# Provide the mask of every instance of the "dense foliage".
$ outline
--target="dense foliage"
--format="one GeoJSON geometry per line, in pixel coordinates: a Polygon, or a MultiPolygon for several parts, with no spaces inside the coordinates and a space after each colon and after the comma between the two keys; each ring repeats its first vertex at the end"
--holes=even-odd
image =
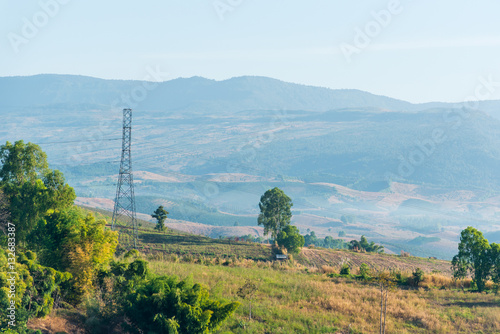
{"type": "Polygon", "coordinates": [[[199,284],[194,284],[190,279],[180,280],[175,276],[159,276],[149,273],[147,261],[137,259],[130,263],[122,262],[111,262],[110,270],[102,270],[99,276],[101,294],[98,301],[94,301],[93,307],[98,310],[95,314],[101,318],[93,330],[97,333],[107,333],[109,329],[118,326],[126,328],[128,332],[196,334],[206,334],[215,332],[228,317],[232,315],[240,303],[235,302],[226,302],[210,298],[207,288],[199,284]]]}
{"type": "Polygon", "coordinates": [[[10,220],[17,228],[16,239],[19,244],[25,245],[27,237],[36,225],[39,219],[50,211],[61,210],[70,207],[76,197],[73,189],[66,184],[63,175],[57,170],[53,171],[49,169],[45,154],[38,145],[30,143],[26,144],[21,140],[13,144],[9,142],[0,147],[0,187],[7,198],[10,220]]]}
{"type": "Polygon", "coordinates": [[[368,242],[368,241],[365,236],[361,236],[360,241],[355,240],[351,240],[349,244],[349,249],[353,250],[371,252],[376,252],[380,253],[384,252],[384,247],[380,245],[375,244],[375,242],[368,242]]]}
{"type": "Polygon", "coordinates": [[[483,291],[487,280],[491,277],[496,284],[500,283],[500,244],[489,244],[480,231],[470,226],[462,231],[460,241],[458,247],[459,253],[452,259],[452,269],[456,278],[465,278],[468,273],[471,274],[479,292],[483,291]]]}
{"type": "Polygon", "coordinates": [[[20,334],[26,331],[25,325],[30,318],[47,316],[52,310],[55,298],[60,298],[61,293],[60,288],[61,285],[71,279],[71,273],[57,271],[52,268],[43,266],[38,263],[35,253],[28,251],[24,253],[17,253],[16,262],[12,262],[10,254],[4,250],[0,248],[0,324],[2,328],[12,327],[17,329],[20,334]],[[15,309],[15,318],[11,314],[12,303],[14,303],[15,309]],[[12,324],[8,325],[11,320],[15,320],[12,324]]]}
{"type": "Polygon", "coordinates": [[[93,215],[87,214],[81,209],[73,207],[64,211],[58,211],[52,212],[40,220],[29,239],[31,246],[39,252],[42,263],[58,270],[63,270],[72,273],[73,277],[72,283],[67,296],[68,301],[75,303],[80,302],[84,296],[93,291],[93,281],[98,270],[107,265],[112,258],[117,246],[117,233],[105,229],[106,220],[96,220],[93,215]]]}
{"type": "Polygon", "coordinates": [[[157,220],[157,225],[156,223],[155,229],[160,230],[158,231],[163,231],[165,227],[164,224],[165,221],[169,212],[165,210],[163,206],[159,206],[154,212],[151,216],[153,218],[157,220]]]}
{"type": "MultiPolygon", "coordinates": [[[[11,323],[9,333],[31,333],[25,326],[29,318],[48,316],[57,300],[77,305],[86,300],[88,327],[92,333],[106,333],[110,331],[150,333],[212,333],[234,312],[238,304],[211,299],[206,288],[188,280],[180,281],[175,277],[149,275],[147,261],[137,259],[130,263],[113,261],[118,240],[117,233],[106,229],[106,220],[100,220],[73,205],[75,194],[72,188],[67,185],[61,172],[49,170],[45,153],[36,145],[19,141],[13,145],[9,143],[0,147],[0,219],[2,229],[1,239],[8,242],[10,253],[0,248],[0,312],[2,328],[7,328],[11,303],[15,306],[16,323],[11,323]],[[106,319],[95,326],[95,319],[106,319]],[[98,302],[89,302],[97,294],[98,302]]],[[[161,206],[154,214],[162,225],[168,213],[161,206]]],[[[126,258],[137,258],[139,253],[135,250],[126,254],[126,258]]]]}
{"type": "Polygon", "coordinates": [[[303,247],[305,242],[304,237],[300,233],[297,227],[292,225],[287,225],[278,233],[276,241],[279,246],[286,248],[289,253],[298,253],[301,247],[303,247]]]}
{"type": "Polygon", "coordinates": [[[262,225],[264,228],[264,234],[266,235],[270,233],[272,238],[276,240],[278,233],[284,229],[290,222],[292,216],[291,209],[293,205],[292,200],[279,188],[275,187],[275,188],[268,190],[262,195],[259,203],[260,213],[258,217],[258,225],[262,225]]]}
{"type": "Polygon", "coordinates": [[[330,236],[326,236],[325,238],[318,238],[313,230],[310,233],[305,235],[304,240],[305,238],[305,246],[308,246],[313,245],[317,247],[320,247],[336,249],[347,249],[349,244],[344,241],[345,240],[339,239],[334,239],[334,238],[330,236]]]}

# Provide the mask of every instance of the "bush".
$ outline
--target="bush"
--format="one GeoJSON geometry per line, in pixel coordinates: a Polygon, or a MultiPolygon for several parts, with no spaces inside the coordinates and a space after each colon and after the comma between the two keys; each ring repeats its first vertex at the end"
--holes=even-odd
{"type": "Polygon", "coordinates": [[[371,274],[371,271],[369,267],[366,263],[362,263],[359,269],[358,275],[365,280],[369,278],[371,274]]]}
{"type": "Polygon", "coordinates": [[[416,268],[414,272],[412,274],[412,282],[415,287],[418,287],[419,283],[424,280],[424,272],[420,268],[416,268]]]}
{"type": "Polygon", "coordinates": [[[18,253],[17,262],[13,264],[16,269],[11,269],[8,260],[9,257],[6,251],[0,248],[0,327],[7,328],[9,319],[7,310],[10,305],[10,300],[9,296],[11,279],[15,279],[16,285],[16,292],[14,300],[16,304],[16,325],[21,334],[26,333],[22,330],[29,319],[46,316],[53,310],[54,299],[59,293],[63,284],[72,278],[71,274],[57,271],[51,268],[42,266],[36,262],[36,254],[32,252],[26,254],[18,253]],[[7,274],[14,271],[15,275],[7,274]]]}
{"type": "Polygon", "coordinates": [[[210,299],[206,288],[198,284],[191,283],[189,279],[180,281],[174,276],[154,276],[144,280],[139,278],[125,298],[128,302],[125,310],[126,314],[136,327],[140,328],[146,332],[169,333],[211,333],[217,330],[220,326],[236,309],[240,304],[236,302],[226,303],[210,299]]]}
{"type": "Polygon", "coordinates": [[[390,276],[393,277],[397,284],[402,285],[407,285],[410,283],[407,276],[403,275],[399,269],[392,269],[390,272],[390,276]]]}
{"type": "Polygon", "coordinates": [[[347,264],[343,264],[340,270],[340,275],[346,276],[350,275],[350,268],[347,264]]]}
{"type": "Polygon", "coordinates": [[[139,253],[136,249],[131,249],[133,250],[129,250],[124,256],[124,259],[133,258],[133,259],[138,258],[140,254],[139,253]]]}

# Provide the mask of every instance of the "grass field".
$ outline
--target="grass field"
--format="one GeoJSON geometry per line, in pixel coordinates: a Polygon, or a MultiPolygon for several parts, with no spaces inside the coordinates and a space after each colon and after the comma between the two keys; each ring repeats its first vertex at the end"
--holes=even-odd
{"type": "MultiPolygon", "coordinates": [[[[374,270],[396,270],[408,275],[418,266],[427,273],[419,288],[398,287],[389,292],[387,312],[387,333],[500,333],[500,297],[491,292],[482,294],[463,291],[458,283],[451,279],[450,262],[432,259],[369,253],[359,253],[343,250],[311,249],[305,248],[289,262],[272,262],[273,254],[270,245],[214,239],[171,230],[165,233],[154,231],[151,223],[143,221],[139,233],[138,249],[149,262],[151,271],[158,274],[176,275],[182,278],[192,277],[194,281],[206,285],[217,299],[239,300],[242,304],[235,314],[218,333],[274,333],[379,333],[380,291],[377,284],[345,277],[328,277],[328,273],[338,273],[340,264],[347,263],[351,268],[351,273],[356,273],[361,263],[366,263],[374,270]],[[258,289],[252,301],[253,320],[248,319],[249,301],[237,298],[237,291],[248,280],[256,284],[258,289]]],[[[470,287],[470,279],[464,283],[466,288],[470,287]]],[[[126,236],[120,240],[130,242],[126,236]]],[[[104,211],[102,217],[109,219],[104,211]]]]}
{"type": "MultiPolygon", "coordinates": [[[[320,271],[313,273],[303,270],[290,268],[276,263],[263,266],[249,261],[242,261],[234,265],[224,266],[153,260],[150,265],[153,272],[161,274],[176,275],[182,278],[191,276],[196,281],[208,286],[213,294],[218,297],[243,302],[235,315],[219,333],[374,333],[378,333],[380,309],[380,291],[376,285],[348,278],[330,278],[320,271]],[[248,319],[249,302],[238,298],[235,293],[248,279],[257,284],[258,290],[253,300],[253,320],[248,319]]],[[[441,288],[435,286],[437,280],[428,275],[422,285],[427,288],[411,289],[397,288],[389,293],[387,313],[387,333],[500,333],[500,297],[493,294],[463,292],[459,289],[441,288]]],[[[450,282],[449,278],[443,281],[450,282]]]]}
{"type": "MultiPolygon", "coordinates": [[[[256,261],[266,261],[273,260],[273,253],[270,245],[237,241],[231,241],[224,239],[214,239],[170,229],[165,232],[159,232],[153,229],[154,225],[150,222],[139,220],[140,226],[139,230],[138,249],[145,253],[175,254],[179,256],[188,256],[196,258],[204,257],[225,259],[229,257],[234,257],[242,259],[250,259],[256,261]]],[[[367,253],[358,253],[345,250],[321,249],[323,248],[314,249],[304,248],[299,255],[294,257],[295,261],[306,267],[314,268],[321,268],[325,266],[339,266],[343,263],[347,263],[352,268],[358,268],[362,263],[366,263],[373,269],[377,270],[396,269],[402,271],[412,271],[418,267],[428,273],[435,272],[446,274],[450,273],[450,261],[413,257],[403,257],[395,255],[367,253]]],[[[91,209],[97,216],[111,222],[111,213],[101,210],[91,209]]],[[[123,234],[120,241],[123,246],[128,248],[132,247],[132,239],[129,235],[123,234]]]]}

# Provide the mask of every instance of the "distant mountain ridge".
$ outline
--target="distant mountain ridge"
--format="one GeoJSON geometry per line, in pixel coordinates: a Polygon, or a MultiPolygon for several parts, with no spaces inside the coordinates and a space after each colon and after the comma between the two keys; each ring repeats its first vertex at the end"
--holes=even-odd
{"type": "Polygon", "coordinates": [[[416,104],[352,89],[335,90],[289,83],[264,77],[240,77],[219,81],[197,77],[176,79],[155,84],[141,81],[111,80],[69,75],[36,75],[38,76],[0,78],[0,144],[21,139],[39,144],[47,154],[51,167],[62,171],[78,196],[112,202],[116,194],[116,181],[121,151],[122,107],[134,108],[132,145],[136,201],[138,212],[148,215],[159,205],[165,205],[170,213],[169,218],[218,226],[255,226],[259,199],[268,188],[279,187],[293,199],[295,220],[303,233],[309,228],[324,236],[345,232],[354,239],[364,235],[396,252],[403,249],[412,253],[449,258],[455,254],[460,230],[474,222],[484,232],[493,237],[498,236],[500,173],[500,119],[492,117],[499,111],[500,101],[485,101],[478,104],[479,110],[464,109],[460,104],[438,103],[416,104]],[[421,236],[440,241],[429,244],[409,245],[408,241],[421,236]],[[342,215],[356,217],[357,224],[342,223],[342,215]]]}
{"type": "MultiPolygon", "coordinates": [[[[217,81],[200,77],[179,78],[154,84],[154,88],[150,90],[141,89],[143,82],[134,80],[109,80],[77,75],[43,74],[23,77],[0,77],[0,108],[36,107],[55,107],[62,104],[85,105],[89,108],[105,109],[118,104],[125,105],[128,98],[135,107],[147,111],[151,110],[172,111],[181,110],[199,113],[217,112],[236,112],[246,110],[301,110],[321,112],[342,108],[359,108],[368,107],[385,111],[418,111],[434,108],[457,108],[459,104],[437,102],[418,104],[414,104],[401,100],[353,89],[333,89],[289,83],[266,77],[246,76],[217,81]],[[145,91],[146,96],[142,96],[145,91]]],[[[500,101],[485,101],[479,103],[479,108],[495,116],[500,115],[500,101]]]]}
{"type": "MultiPolygon", "coordinates": [[[[182,78],[156,83],[128,80],[107,80],[82,76],[45,74],[25,77],[0,77],[0,113],[6,126],[0,129],[0,137],[9,140],[20,138],[37,142],[53,141],[65,132],[65,140],[78,131],[85,133],[105,119],[113,119],[114,133],[120,133],[121,107],[131,107],[140,113],[140,117],[135,119],[135,139],[148,141],[152,147],[161,147],[166,138],[187,153],[185,157],[170,156],[160,152],[158,156],[168,156],[169,165],[176,165],[182,173],[196,175],[211,173],[239,172],[259,176],[271,174],[289,176],[314,182],[329,182],[366,189],[377,189],[391,180],[421,184],[427,183],[449,187],[495,187],[500,184],[498,168],[500,157],[500,120],[479,110],[458,109],[460,104],[433,103],[417,104],[352,89],[335,90],[289,83],[265,77],[245,76],[219,81],[198,77],[182,78]],[[272,130],[272,137],[261,145],[254,144],[255,139],[244,134],[250,129],[249,135],[272,130]],[[438,143],[432,137],[434,131],[441,131],[446,140],[438,143]],[[250,165],[241,161],[248,161],[248,150],[257,152],[250,165]],[[20,123],[30,122],[29,128],[11,130],[20,123]],[[432,144],[432,152],[427,152],[422,143],[432,144]]],[[[491,113],[500,101],[486,101],[482,103],[491,113]]],[[[68,154],[49,146],[60,159],[68,159],[68,154]]],[[[144,151],[138,151],[139,159],[144,151]]]]}

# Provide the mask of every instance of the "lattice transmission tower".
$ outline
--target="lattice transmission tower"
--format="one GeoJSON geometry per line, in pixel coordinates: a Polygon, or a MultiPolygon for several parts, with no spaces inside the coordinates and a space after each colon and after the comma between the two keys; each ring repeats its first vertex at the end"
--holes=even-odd
{"type": "Polygon", "coordinates": [[[134,241],[134,248],[136,248],[138,235],[136,213],[133,178],[131,148],[131,143],[132,139],[131,135],[132,129],[132,109],[123,109],[123,125],[122,148],[120,169],[119,174],[116,193],[115,202],[112,220],[112,229],[116,230],[117,220],[120,219],[125,225],[125,227],[131,228],[134,241]]]}

